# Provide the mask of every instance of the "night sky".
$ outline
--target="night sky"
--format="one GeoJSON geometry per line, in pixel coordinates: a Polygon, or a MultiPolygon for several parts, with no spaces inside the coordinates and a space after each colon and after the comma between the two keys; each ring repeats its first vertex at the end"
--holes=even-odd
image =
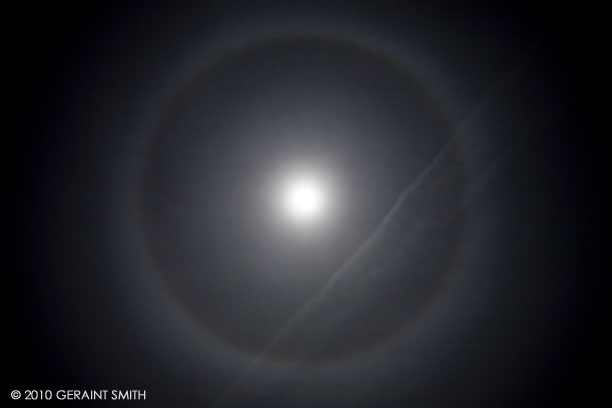
{"type": "Polygon", "coordinates": [[[97,406],[134,405],[165,407],[552,407],[604,405],[610,398],[610,230],[610,146],[605,118],[608,114],[605,25],[601,10],[539,5],[485,6],[432,1],[419,3],[323,3],[203,2],[155,4],[23,5],[8,11],[4,66],[11,127],[5,133],[5,323],[5,397],[11,405],[43,403],[12,401],[11,390],[51,390],[57,405],[88,403],[56,400],[57,390],[146,390],[146,401],[96,401],[97,406]],[[307,180],[306,199],[289,196],[307,180]]]}

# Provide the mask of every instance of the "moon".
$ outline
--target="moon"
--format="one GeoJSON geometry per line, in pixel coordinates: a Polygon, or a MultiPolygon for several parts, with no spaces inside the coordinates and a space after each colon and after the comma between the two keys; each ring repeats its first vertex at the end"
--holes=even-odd
{"type": "Polygon", "coordinates": [[[321,218],[325,214],[328,198],[326,189],[320,181],[309,177],[298,177],[288,182],[285,188],[285,192],[283,198],[285,211],[288,217],[300,223],[311,223],[321,218]]]}

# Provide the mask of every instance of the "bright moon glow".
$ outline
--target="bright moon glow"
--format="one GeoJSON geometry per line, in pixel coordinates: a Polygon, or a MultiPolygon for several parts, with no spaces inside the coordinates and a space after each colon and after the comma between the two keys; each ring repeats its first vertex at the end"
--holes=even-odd
{"type": "Polygon", "coordinates": [[[301,221],[311,221],[321,216],[325,208],[325,193],[323,187],[313,180],[305,179],[291,181],[288,185],[285,196],[285,204],[288,214],[295,219],[301,221]]]}

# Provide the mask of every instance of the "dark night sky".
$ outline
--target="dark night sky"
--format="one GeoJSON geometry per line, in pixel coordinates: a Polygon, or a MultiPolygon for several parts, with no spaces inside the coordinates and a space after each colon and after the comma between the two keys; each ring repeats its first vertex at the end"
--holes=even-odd
{"type": "Polygon", "coordinates": [[[382,406],[441,407],[589,406],[609,396],[610,250],[610,144],[605,135],[604,20],[596,10],[523,6],[371,3],[286,5],[195,2],[185,5],[128,5],[103,2],[75,8],[69,5],[23,6],[6,13],[13,24],[4,55],[12,126],[6,134],[5,262],[7,358],[5,391],[36,389],[147,389],[147,400],[135,404],[157,406],[305,407],[382,406]],[[319,222],[300,224],[289,219],[279,204],[282,181],[302,172],[315,175],[328,187],[329,204],[319,222]]]}

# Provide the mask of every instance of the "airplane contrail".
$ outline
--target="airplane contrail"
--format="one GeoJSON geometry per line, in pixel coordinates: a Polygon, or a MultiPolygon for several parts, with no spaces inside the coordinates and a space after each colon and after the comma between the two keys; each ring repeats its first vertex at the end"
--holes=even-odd
{"type": "MultiPolygon", "coordinates": [[[[316,292],[281,328],[262,351],[251,361],[234,382],[221,393],[213,404],[213,407],[222,403],[247,377],[254,368],[274,353],[274,349],[288,334],[294,330],[308,313],[324,302],[332,288],[342,279],[352,272],[359,269],[364,262],[367,255],[376,245],[383,241],[383,237],[397,220],[398,216],[415,201],[423,200],[435,193],[419,191],[428,183],[439,183],[438,188],[443,188],[454,180],[444,180],[440,182],[435,177],[436,170],[450,162],[458,147],[467,148],[468,155],[465,160],[472,163],[483,159],[483,149],[476,145],[478,136],[469,130],[482,116],[487,110],[521,75],[525,75],[527,70],[542,42],[538,39],[525,54],[504,73],[489,89],[486,94],[470,112],[432,160],[411,183],[402,190],[392,207],[382,219],[369,236],[341,265],[330,277],[323,287],[316,292]]],[[[489,167],[478,174],[476,180],[471,180],[460,208],[465,207],[476,193],[488,184],[494,177],[525,145],[524,141],[514,139],[512,144],[495,157],[488,157],[489,167]]],[[[449,177],[460,177],[452,173],[449,177]]]]}

